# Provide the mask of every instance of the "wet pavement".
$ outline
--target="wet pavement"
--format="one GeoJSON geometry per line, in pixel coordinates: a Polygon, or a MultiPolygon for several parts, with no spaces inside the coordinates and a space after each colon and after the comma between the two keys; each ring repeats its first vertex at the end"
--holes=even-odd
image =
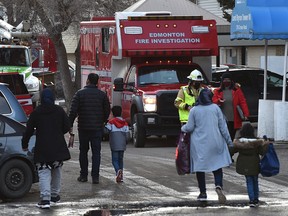
{"type": "Polygon", "coordinates": [[[71,153],[72,159],[66,162],[63,167],[61,202],[55,206],[48,210],[39,209],[35,206],[38,201],[39,197],[38,183],[34,184],[27,196],[17,200],[11,200],[5,201],[0,204],[0,215],[10,216],[19,215],[44,215],[62,216],[71,215],[99,215],[103,216],[112,215],[217,215],[287,215],[288,205],[288,181],[287,168],[288,160],[287,156],[288,152],[288,145],[284,143],[276,144],[276,150],[281,162],[281,172],[277,177],[265,178],[260,177],[259,182],[261,194],[261,203],[260,207],[251,209],[247,204],[248,200],[244,177],[237,174],[234,165],[224,169],[224,191],[227,198],[227,202],[224,206],[218,203],[216,192],[214,191],[213,178],[212,174],[206,174],[208,201],[205,203],[201,203],[196,200],[198,193],[197,183],[195,175],[189,175],[181,176],[177,175],[175,167],[175,147],[167,145],[163,139],[151,139],[149,144],[144,148],[134,148],[130,143],[127,147],[124,158],[124,183],[118,184],[115,181],[115,174],[111,162],[111,155],[108,142],[103,142],[102,147],[102,153],[100,179],[100,184],[96,185],[91,184],[91,178],[85,183],[80,183],[76,180],[79,174],[78,153],[79,155],[77,136],[74,148],[70,149],[71,153]]]}

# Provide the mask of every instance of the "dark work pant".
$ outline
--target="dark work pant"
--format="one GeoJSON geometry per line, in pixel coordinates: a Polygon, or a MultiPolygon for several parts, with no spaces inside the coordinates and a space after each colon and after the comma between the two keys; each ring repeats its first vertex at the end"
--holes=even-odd
{"type": "MultiPolygon", "coordinates": [[[[196,172],[197,182],[198,180],[198,186],[199,188],[201,193],[205,193],[206,191],[206,187],[205,172],[196,172]]],[[[220,169],[213,171],[215,186],[221,186],[219,187],[223,188],[223,175],[222,168],[221,167],[220,169]]]]}
{"type": "Polygon", "coordinates": [[[227,125],[229,132],[230,136],[232,140],[233,141],[235,137],[236,131],[234,128],[234,122],[233,121],[229,121],[228,120],[227,125]]]}
{"type": "Polygon", "coordinates": [[[79,148],[80,152],[79,156],[80,168],[80,172],[81,176],[86,177],[88,176],[88,157],[89,145],[91,146],[92,152],[92,169],[91,176],[96,178],[99,177],[100,164],[101,158],[101,147],[102,135],[103,129],[98,129],[100,130],[78,130],[79,136],[79,148]]]}

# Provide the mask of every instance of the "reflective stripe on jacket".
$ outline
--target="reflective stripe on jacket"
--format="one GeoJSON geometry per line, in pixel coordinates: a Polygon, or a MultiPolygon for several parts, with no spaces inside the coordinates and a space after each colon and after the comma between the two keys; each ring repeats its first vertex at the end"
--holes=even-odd
{"type": "Polygon", "coordinates": [[[194,106],[194,105],[196,101],[196,97],[193,95],[189,94],[188,90],[188,86],[182,86],[180,90],[180,91],[182,90],[184,98],[179,97],[179,93],[175,101],[175,103],[176,103],[180,101],[182,102],[177,104],[179,104],[177,108],[178,108],[180,122],[186,122],[188,121],[189,111],[187,107],[188,106],[194,106]]]}

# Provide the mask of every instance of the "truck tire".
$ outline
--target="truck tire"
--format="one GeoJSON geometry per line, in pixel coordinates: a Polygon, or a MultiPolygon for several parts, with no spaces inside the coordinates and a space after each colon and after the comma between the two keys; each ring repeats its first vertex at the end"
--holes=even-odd
{"type": "Polygon", "coordinates": [[[177,146],[177,142],[176,144],[178,137],[179,136],[167,135],[166,138],[167,145],[175,147],[177,146]]]}
{"type": "Polygon", "coordinates": [[[27,163],[21,160],[15,159],[14,159],[7,162],[1,167],[0,172],[0,197],[4,199],[14,199],[23,197],[24,195],[28,193],[32,185],[33,181],[33,174],[31,169],[27,163]]]}
{"type": "Polygon", "coordinates": [[[146,137],[146,133],[144,128],[140,126],[139,121],[139,114],[135,114],[132,121],[132,138],[134,146],[138,148],[139,147],[144,147],[145,145],[146,137]]]}

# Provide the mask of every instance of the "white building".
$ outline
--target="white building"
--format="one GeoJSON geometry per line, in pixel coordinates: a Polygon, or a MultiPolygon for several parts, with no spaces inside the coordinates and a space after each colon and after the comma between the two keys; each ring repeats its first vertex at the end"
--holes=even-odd
{"type": "MultiPolygon", "coordinates": [[[[261,59],[264,55],[264,41],[254,40],[256,41],[246,40],[240,40],[230,41],[230,23],[222,18],[222,11],[217,0],[197,0],[195,4],[188,0],[140,0],[125,10],[126,11],[169,11],[174,15],[201,16],[205,19],[215,19],[217,23],[219,50],[220,48],[219,56],[213,60],[213,64],[233,64],[246,65],[254,67],[261,67],[261,59]]],[[[71,32],[71,30],[67,30],[63,35],[63,39],[67,52],[69,60],[75,61],[74,53],[77,47],[78,39],[77,34],[71,32]]],[[[268,48],[268,56],[284,56],[284,46],[285,42],[282,40],[270,40],[268,48]]],[[[271,69],[276,72],[281,74],[282,72],[273,70],[275,66],[272,61],[268,62],[268,69],[271,69]]]]}
{"type": "MultiPolygon", "coordinates": [[[[263,59],[265,55],[264,50],[264,41],[254,40],[255,41],[248,40],[244,40],[230,41],[230,25],[229,23],[229,28],[224,32],[219,32],[219,45],[220,49],[219,60],[219,64],[235,64],[246,65],[254,67],[260,67],[264,68],[264,63],[263,59]]],[[[279,62],[271,59],[278,59],[284,56],[285,40],[270,40],[268,46],[268,69],[283,75],[283,68],[284,67],[279,67],[279,62]]],[[[201,7],[206,10],[207,10],[216,15],[222,17],[222,11],[219,4],[217,0],[197,0],[196,3],[201,7]]],[[[281,65],[283,66],[283,59],[281,65]]]]}

